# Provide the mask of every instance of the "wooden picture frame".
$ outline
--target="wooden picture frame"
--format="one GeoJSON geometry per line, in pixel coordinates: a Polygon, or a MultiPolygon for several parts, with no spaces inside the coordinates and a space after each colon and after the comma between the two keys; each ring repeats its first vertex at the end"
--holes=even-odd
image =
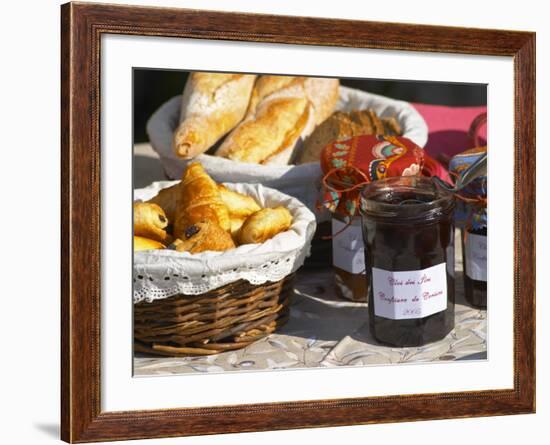
{"type": "Polygon", "coordinates": [[[174,9],[92,4],[69,3],[62,6],[61,145],[62,252],[61,345],[61,438],[69,443],[286,429],[465,417],[533,413],[535,407],[535,33],[525,32],[416,25],[174,9]],[[515,117],[514,252],[514,389],[342,399],[212,407],[120,412],[102,412],[100,406],[100,136],[100,38],[105,33],[259,42],[485,55],[510,56],[514,59],[515,117]]]}

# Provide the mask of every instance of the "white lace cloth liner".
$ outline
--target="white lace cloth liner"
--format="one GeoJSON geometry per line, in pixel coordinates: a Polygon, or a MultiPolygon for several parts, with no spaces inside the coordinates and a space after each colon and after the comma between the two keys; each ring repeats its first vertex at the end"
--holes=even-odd
{"type": "MultiPolygon", "coordinates": [[[[228,188],[254,197],[262,207],[285,206],[293,216],[293,223],[289,230],[279,234],[262,244],[248,244],[223,252],[205,252],[193,255],[168,249],[134,252],[133,303],[167,298],[178,294],[197,295],[242,279],[254,284],[278,281],[299,268],[309,254],[311,241],[316,227],[315,216],[307,207],[298,200],[273,189],[265,187],[260,184],[238,184],[224,183],[228,188]]],[[[156,195],[160,189],[173,185],[179,181],[158,181],[145,188],[134,190],[134,200],[147,200],[156,195]]]]}

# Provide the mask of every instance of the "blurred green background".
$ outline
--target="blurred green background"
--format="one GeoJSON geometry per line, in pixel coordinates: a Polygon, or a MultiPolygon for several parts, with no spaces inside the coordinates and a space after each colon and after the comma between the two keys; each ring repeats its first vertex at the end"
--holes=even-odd
{"type": "MultiPolygon", "coordinates": [[[[483,84],[469,84],[438,82],[381,80],[371,79],[341,79],[342,85],[363,90],[401,100],[431,104],[455,106],[474,106],[487,105],[487,86],[483,84]]],[[[133,72],[133,95],[134,143],[147,142],[148,138],[145,129],[147,121],[155,110],[172,97],[181,94],[188,76],[189,72],[185,71],[148,69],[136,68],[133,72]]]]}

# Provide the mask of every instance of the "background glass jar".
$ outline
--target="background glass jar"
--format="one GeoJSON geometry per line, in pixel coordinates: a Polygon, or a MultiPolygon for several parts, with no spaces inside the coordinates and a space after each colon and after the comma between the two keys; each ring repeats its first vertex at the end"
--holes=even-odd
{"type": "Polygon", "coordinates": [[[478,229],[462,229],[461,237],[462,241],[463,269],[464,286],[465,298],[469,304],[476,307],[487,308],[487,227],[479,227],[478,229]]]}
{"type": "Polygon", "coordinates": [[[366,185],[361,196],[361,206],[367,278],[369,285],[369,325],[371,333],[377,341],[394,346],[418,346],[444,338],[454,328],[454,229],[453,220],[454,196],[450,193],[437,188],[429,178],[407,176],[384,179],[366,185]]]}
{"type": "Polygon", "coordinates": [[[332,215],[332,244],[333,264],[335,280],[335,287],[337,295],[341,298],[358,302],[367,302],[367,285],[364,260],[365,259],[361,220],[361,216],[348,217],[337,212],[332,215]]]}

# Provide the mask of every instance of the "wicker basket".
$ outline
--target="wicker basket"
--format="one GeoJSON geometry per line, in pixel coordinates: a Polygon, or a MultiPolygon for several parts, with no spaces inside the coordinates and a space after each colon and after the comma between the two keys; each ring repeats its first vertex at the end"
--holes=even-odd
{"type": "Polygon", "coordinates": [[[294,273],[277,282],[253,285],[243,279],[197,296],[178,295],[148,303],[144,301],[134,305],[134,351],[166,356],[179,356],[208,355],[242,348],[273,332],[288,320],[289,310],[289,300],[293,290],[294,273]]]}

